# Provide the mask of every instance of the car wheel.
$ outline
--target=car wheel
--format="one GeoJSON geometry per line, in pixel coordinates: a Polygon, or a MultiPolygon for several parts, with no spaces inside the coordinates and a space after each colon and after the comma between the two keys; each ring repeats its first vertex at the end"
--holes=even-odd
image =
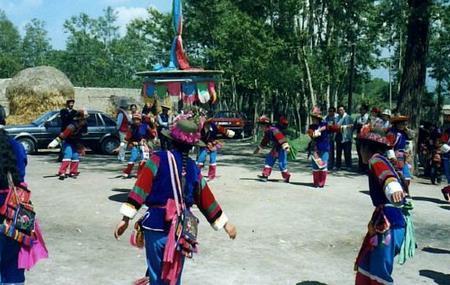
{"type": "Polygon", "coordinates": [[[33,140],[29,138],[18,138],[17,141],[22,144],[27,154],[31,154],[35,152],[36,150],[36,146],[33,140]]]}
{"type": "Polygon", "coordinates": [[[114,154],[113,151],[114,150],[118,147],[119,147],[120,143],[119,139],[114,137],[107,137],[109,138],[105,138],[101,144],[101,150],[103,154],[111,155],[114,154]]]}

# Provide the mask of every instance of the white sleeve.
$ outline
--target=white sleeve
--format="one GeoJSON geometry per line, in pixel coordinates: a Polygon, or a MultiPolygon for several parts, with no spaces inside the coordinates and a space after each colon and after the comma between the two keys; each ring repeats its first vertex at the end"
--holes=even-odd
{"type": "Polygon", "coordinates": [[[399,182],[395,181],[392,181],[386,185],[384,191],[387,198],[391,203],[395,203],[392,200],[392,195],[397,192],[403,192],[403,189],[399,182]]]}
{"type": "Polygon", "coordinates": [[[127,203],[123,203],[120,209],[120,213],[124,216],[129,217],[127,218],[133,219],[136,215],[137,214],[137,210],[131,205],[127,203]]]}
{"type": "Polygon", "coordinates": [[[391,150],[388,150],[386,154],[388,159],[396,159],[395,151],[393,149],[389,149],[391,150]]]}
{"type": "Polygon", "coordinates": [[[222,213],[220,217],[210,226],[214,227],[212,228],[217,231],[218,230],[224,228],[225,225],[228,221],[229,220],[225,213],[222,213]]]}

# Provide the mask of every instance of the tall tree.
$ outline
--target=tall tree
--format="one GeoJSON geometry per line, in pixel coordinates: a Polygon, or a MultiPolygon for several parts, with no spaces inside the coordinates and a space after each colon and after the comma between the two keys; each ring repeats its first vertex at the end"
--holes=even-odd
{"type": "Polygon", "coordinates": [[[25,35],[23,41],[23,61],[25,67],[32,67],[36,66],[41,65],[47,62],[48,55],[51,50],[50,40],[47,34],[45,27],[45,22],[41,21],[37,19],[32,19],[30,23],[26,24],[25,29],[25,35]]]}
{"type": "Polygon", "coordinates": [[[426,61],[428,49],[430,22],[430,14],[431,0],[408,0],[410,11],[408,23],[406,50],[403,72],[401,79],[401,86],[397,104],[397,109],[402,113],[408,115],[411,119],[411,124],[413,128],[418,128],[420,121],[420,115],[421,109],[417,106],[421,106],[422,98],[426,90],[426,61]]]}

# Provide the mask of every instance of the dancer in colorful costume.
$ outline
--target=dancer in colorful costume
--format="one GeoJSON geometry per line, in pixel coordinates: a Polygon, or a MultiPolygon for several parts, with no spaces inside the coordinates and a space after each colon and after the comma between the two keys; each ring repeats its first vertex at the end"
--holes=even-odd
{"type": "Polygon", "coordinates": [[[85,155],[85,149],[81,142],[81,139],[83,135],[87,134],[88,130],[86,121],[88,114],[86,110],[79,110],[77,114],[74,118],[72,122],[67,126],[63,132],[48,145],[48,148],[56,148],[62,141],[62,146],[64,155],[58,173],[60,180],[64,180],[67,174],[66,173],[69,169],[69,177],[77,178],[79,174],[78,170],[80,162],[80,155],[85,155]]]}
{"type": "Polygon", "coordinates": [[[389,150],[387,154],[388,158],[392,161],[397,169],[402,173],[403,177],[406,181],[407,185],[409,186],[411,178],[410,168],[407,162],[408,155],[407,151],[408,143],[408,131],[407,127],[408,117],[399,115],[391,118],[392,128],[388,130],[388,135],[393,141],[393,149],[389,150]]]}
{"type": "Polygon", "coordinates": [[[447,180],[448,184],[448,185],[441,190],[445,200],[449,202],[450,202],[450,129],[446,129],[443,134],[441,138],[441,141],[442,145],[440,149],[440,150],[442,154],[442,162],[445,176],[447,180]]]}
{"type": "Polygon", "coordinates": [[[222,147],[222,142],[218,141],[218,136],[222,135],[229,138],[234,138],[235,132],[226,128],[219,126],[210,119],[205,121],[201,130],[201,141],[207,146],[203,147],[200,147],[197,159],[197,165],[200,170],[203,168],[208,155],[208,153],[210,157],[208,175],[208,180],[210,181],[216,178],[217,160],[217,154],[218,150],[222,147]]]}
{"type": "Polygon", "coordinates": [[[332,126],[329,127],[327,122],[323,120],[320,109],[314,108],[310,115],[312,119],[312,123],[308,129],[308,134],[312,140],[309,146],[312,164],[313,174],[313,183],[314,187],[318,187],[323,188],[325,185],[328,172],[328,162],[330,146],[329,139],[329,128],[332,128],[332,126]]]}
{"type": "Polygon", "coordinates": [[[364,240],[354,267],[357,272],[355,285],[364,285],[393,284],[392,276],[394,257],[399,254],[401,265],[414,254],[415,243],[413,237],[413,229],[408,210],[413,207],[405,200],[406,193],[404,181],[384,154],[391,147],[391,143],[387,138],[383,129],[373,129],[369,124],[362,128],[358,137],[361,147],[362,162],[369,165],[369,182],[370,196],[375,209],[368,227],[368,232],[364,240]]]}
{"type": "Polygon", "coordinates": [[[129,128],[130,122],[130,117],[127,111],[127,105],[125,101],[121,101],[120,104],[119,108],[117,110],[117,119],[116,123],[117,129],[119,134],[120,144],[118,151],[118,157],[117,157],[119,161],[124,162],[125,160],[125,155],[127,146],[125,138],[129,128]]]}
{"type": "MultiPolygon", "coordinates": [[[[282,174],[282,176],[285,182],[289,183],[291,175],[288,170],[287,154],[290,148],[286,137],[280,129],[280,127],[272,126],[269,118],[265,116],[259,117],[258,123],[263,127],[264,135],[263,139],[258,147],[254,152],[254,154],[258,154],[262,149],[272,143],[272,149],[268,155],[266,156],[265,165],[262,172],[262,175],[258,176],[264,181],[267,181],[269,176],[271,175],[272,169],[275,163],[278,159],[279,168],[282,174]]],[[[287,121],[285,121],[283,125],[287,125],[287,121]]]]}
{"type": "Polygon", "coordinates": [[[123,178],[130,178],[134,165],[139,161],[139,165],[137,174],[139,175],[140,171],[143,166],[145,162],[150,156],[151,148],[149,147],[148,140],[154,139],[157,135],[156,128],[148,123],[143,123],[141,114],[135,113],[132,118],[132,124],[127,133],[126,138],[129,148],[131,148],[131,156],[128,162],[127,166],[123,171],[123,178]]]}
{"type": "Polygon", "coordinates": [[[147,162],[133,189],[129,194],[127,202],[122,205],[120,212],[123,216],[122,220],[117,226],[115,232],[116,239],[122,235],[127,228],[130,220],[134,218],[141,206],[145,204],[149,209],[139,222],[139,226],[143,231],[145,248],[147,257],[149,280],[151,285],[166,284],[174,285],[180,283],[185,256],[190,257],[192,253],[196,251],[196,235],[190,236],[192,244],[183,236],[176,234],[177,224],[180,218],[194,217],[190,210],[195,203],[200,211],[215,230],[224,229],[231,239],[236,238],[236,228],[229,222],[227,217],[214,197],[206,181],[201,175],[194,161],[188,157],[193,145],[204,146],[200,139],[200,125],[187,116],[187,117],[178,121],[171,129],[162,133],[172,140],[173,150],[155,152],[147,162]]]}

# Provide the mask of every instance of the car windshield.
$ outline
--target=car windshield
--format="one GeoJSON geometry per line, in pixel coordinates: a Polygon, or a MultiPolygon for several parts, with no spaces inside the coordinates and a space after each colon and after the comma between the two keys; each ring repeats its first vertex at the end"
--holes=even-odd
{"type": "Polygon", "coordinates": [[[41,116],[32,122],[32,124],[36,125],[37,126],[38,126],[42,124],[48,120],[54,113],[54,111],[50,111],[46,113],[45,113],[41,116]]]}

